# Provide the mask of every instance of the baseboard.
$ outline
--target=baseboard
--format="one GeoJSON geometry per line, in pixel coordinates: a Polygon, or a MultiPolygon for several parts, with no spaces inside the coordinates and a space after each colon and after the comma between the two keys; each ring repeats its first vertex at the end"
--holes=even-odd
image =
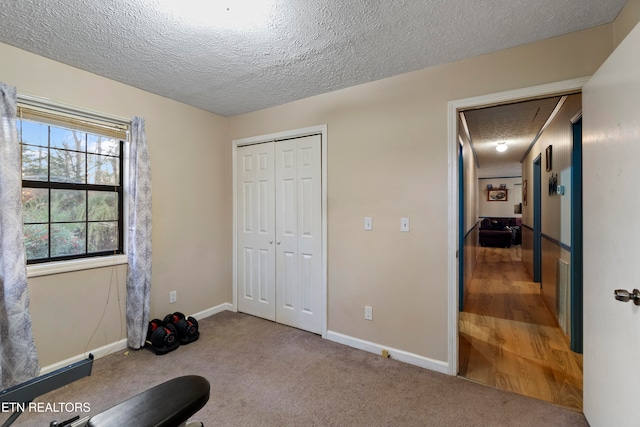
{"type": "Polygon", "coordinates": [[[443,361],[432,359],[412,353],[363,340],[332,331],[327,331],[326,339],[335,342],[372,353],[381,355],[383,350],[387,350],[391,358],[410,364],[445,374],[448,374],[448,363],[443,361]]]}
{"type": "Polygon", "coordinates": [[[225,311],[235,311],[233,308],[233,304],[229,303],[224,303],[219,305],[191,315],[193,317],[197,320],[200,320],[205,318],[219,313],[225,311]]]}
{"type": "MultiPolygon", "coordinates": [[[[95,359],[98,359],[114,352],[123,350],[128,348],[128,343],[126,338],[120,340],[86,352],[86,353],[77,355],[64,360],[41,368],[39,375],[43,375],[77,362],[86,359],[90,353],[93,354],[95,359]]],[[[191,315],[198,320],[200,320],[215,314],[225,311],[233,311],[233,305],[229,303],[224,303],[219,305],[191,315]]]]}
{"type": "Polygon", "coordinates": [[[43,375],[77,362],[86,359],[90,353],[93,354],[94,358],[98,359],[114,352],[126,349],[128,347],[126,338],[120,340],[95,349],[90,350],[83,354],[77,355],[67,359],[41,368],[40,375],[43,375]]]}

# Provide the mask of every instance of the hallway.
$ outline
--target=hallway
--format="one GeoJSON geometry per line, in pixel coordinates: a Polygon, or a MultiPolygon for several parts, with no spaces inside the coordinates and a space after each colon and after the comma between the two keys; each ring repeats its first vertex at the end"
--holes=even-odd
{"type": "Polygon", "coordinates": [[[459,375],[474,381],[578,410],[582,410],[582,355],[570,351],[568,340],[545,305],[540,294],[539,284],[533,282],[521,261],[521,246],[498,248],[482,247],[466,300],[464,312],[459,313],[459,375]]]}

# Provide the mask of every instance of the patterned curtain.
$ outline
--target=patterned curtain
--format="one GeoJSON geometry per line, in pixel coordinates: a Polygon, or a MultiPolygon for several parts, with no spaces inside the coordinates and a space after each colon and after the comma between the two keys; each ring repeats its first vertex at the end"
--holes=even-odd
{"type": "Polygon", "coordinates": [[[127,306],[126,310],[128,333],[128,346],[135,349],[144,347],[149,319],[150,294],[152,274],[152,215],[151,174],[150,161],[146,141],[143,118],[134,117],[132,121],[131,138],[129,153],[128,211],[128,263],[127,286],[127,306]]]}
{"type": "Polygon", "coordinates": [[[29,309],[29,298],[27,285],[26,258],[23,229],[21,193],[21,152],[16,125],[16,88],[0,83],[0,390],[7,388],[33,378],[39,374],[40,368],[32,332],[32,324],[29,309]]]}

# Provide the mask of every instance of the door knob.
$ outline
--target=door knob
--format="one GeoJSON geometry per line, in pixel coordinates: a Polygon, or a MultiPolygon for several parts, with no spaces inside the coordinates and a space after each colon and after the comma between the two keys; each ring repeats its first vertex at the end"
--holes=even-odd
{"type": "Polygon", "coordinates": [[[623,302],[627,302],[632,299],[635,305],[640,305],[640,291],[637,289],[635,289],[631,292],[621,289],[617,289],[614,293],[616,300],[623,302]]]}

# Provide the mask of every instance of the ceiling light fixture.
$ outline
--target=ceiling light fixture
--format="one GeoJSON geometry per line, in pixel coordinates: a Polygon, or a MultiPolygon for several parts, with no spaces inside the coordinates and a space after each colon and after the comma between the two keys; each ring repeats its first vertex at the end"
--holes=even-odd
{"type": "Polygon", "coordinates": [[[496,150],[499,152],[504,152],[506,151],[508,147],[506,143],[507,142],[499,142],[497,146],[496,145],[496,150]]]}

